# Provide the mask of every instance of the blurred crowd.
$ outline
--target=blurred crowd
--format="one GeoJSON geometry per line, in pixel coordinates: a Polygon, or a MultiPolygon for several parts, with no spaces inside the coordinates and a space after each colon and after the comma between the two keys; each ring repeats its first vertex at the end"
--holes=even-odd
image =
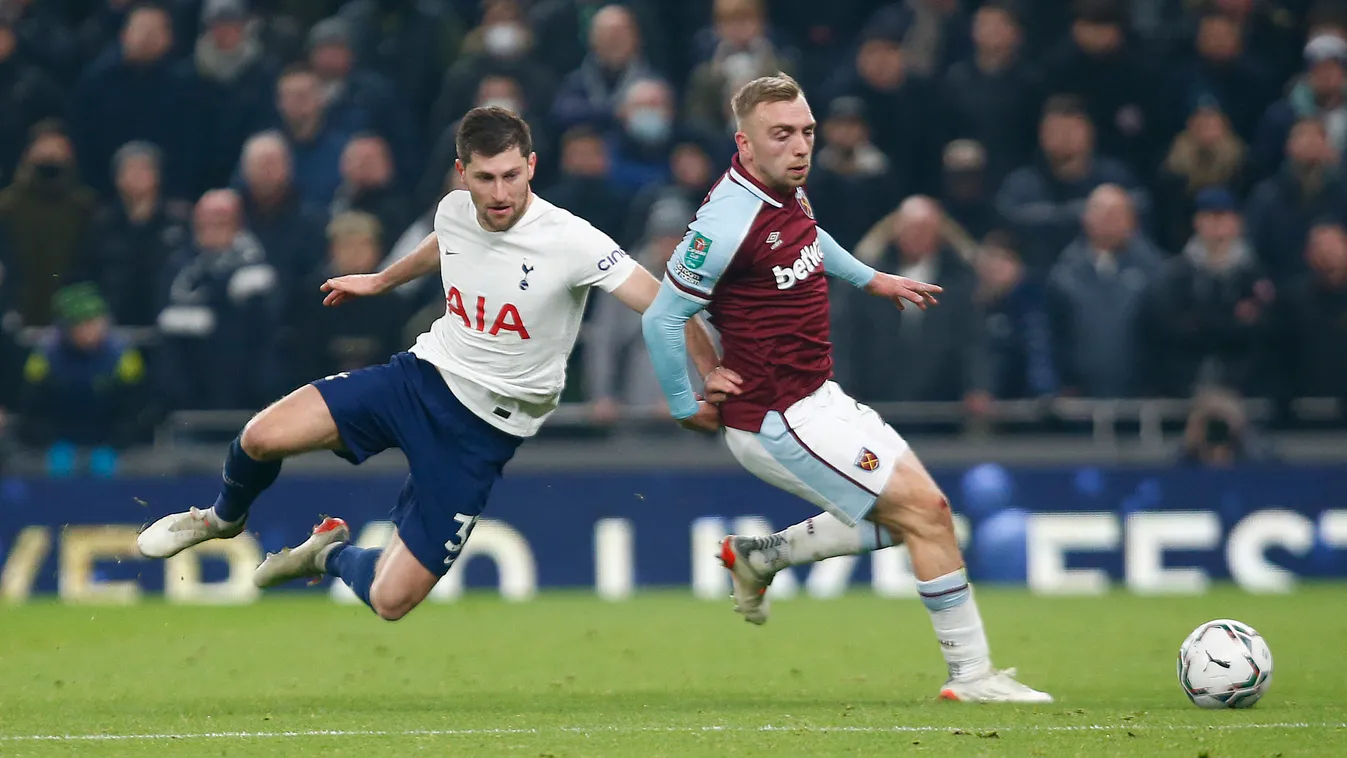
{"type": "MultiPolygon", "coordinates": [[[[785,70],[803,82],[820,125],[809,191],[820,224],[865,261],[946,288],[938,310],[901,312],[843,286],[834,294],[837,378],[863,401],[958,401],[977,416],[996,399],[1079,397],[1190,397],[1201,388],[1265,398],[1347,397],[1347,197],[1341,162],[1347,143],[1347,5],[1319,0],[1020,0],[178,0],[0,0],[0,408],[21,419],[16,434],[62,461],[72,445],[109,451],[144,439],[170,410],[257,408],[304,381],[385,360],[444,311],[438,280],[409,283],[393,296],[325,310],[316,289],[325,277],[386,267],[428,233],[436,201],[452,187],[456,119],[477,104],[511,107],[530,122],[540,162],[534,189],[613,236],[649,268],[660,269],[734,149],[729,94],[750,78],[785,70]]],[[[661,403],[634,314],[596,297],[572,365],[567,400],[588,402],[598,423],[661,403]]]]}

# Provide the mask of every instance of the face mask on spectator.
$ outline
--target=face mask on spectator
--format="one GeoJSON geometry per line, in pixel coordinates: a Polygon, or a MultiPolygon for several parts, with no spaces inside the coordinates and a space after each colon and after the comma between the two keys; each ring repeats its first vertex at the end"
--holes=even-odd
{"type": "Polygon", "coordinates": [[[490,25],[485,31],[483,37],[483,44],[487,53],[496,58],[514,58],[523,50],[526,43],[525,31],[516,24],[508,23],[490,25]]]}
{"type": "Polygon", "coordinates": [[[672,125],[670,120],[663,110],[656,108],[640,108],[633,111],[627,121],[627,131],[634,139],[647,144],[656,144],[667,140],[672,130],[672,125]]]}
{"type": "Polygon", "coordinates": [[[67,167],[64,163],[57,161],[46,161],[33,164],[34,175],[40,180],[44,182],[53,182],[59,180],[65,175],[67,167]]]}
{"type": "Polygon", "coordinates": [[[512,98],[499,97],[497,98],[490,98],[484,101],[479,105],[482,107],[500,107],[515,113],[520,113],[518,102],[512,98]]]}

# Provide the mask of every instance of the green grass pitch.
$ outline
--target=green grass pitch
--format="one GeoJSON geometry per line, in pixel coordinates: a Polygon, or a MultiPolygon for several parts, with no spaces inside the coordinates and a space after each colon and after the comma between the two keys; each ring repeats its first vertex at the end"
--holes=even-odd
{"type": "Polygon", "coordinates": [[[584,594],[548,594],[522,605],[476,595],[451,605],[428,605],[392,625],[362,609],[280,593],[248,607],[81,607],[52,604],[0,607],[0,756],[90,755],[216,756],[275,755],[768,756],[1220,756],[1347,756],[1347,586],[1320,585],[1286,596],[1250,596],[1225,587],[1201,597],[1145,598],[1120,593],[1094,598],[1046,598],[986,587],[978,594],[998,665],[1017,665],[1025,682],[1054,692],[1059,702],[1043,707],[972,706],[934,701],[944,669],[921,604],[855,594],[839,600],[778,602],[771,622],[760,629],[741,622],[726,603],[699,602],[682,592],[650,593],[625,603],[606,603],[584,594]],[[1277,664],[1270,693],[1251,711],[1203,711],[1189,704],[1175,681],[1176,648],[1193,627],[1218,616],[1253,624],[1268,640],[1277,664]]]}

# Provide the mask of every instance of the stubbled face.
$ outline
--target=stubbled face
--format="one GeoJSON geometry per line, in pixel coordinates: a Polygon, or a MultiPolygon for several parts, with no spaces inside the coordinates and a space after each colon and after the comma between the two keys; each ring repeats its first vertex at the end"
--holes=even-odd
{"type": "Polygon", "coordinates": [[[765,178],[767,184],[780,191],[791,192],[805,184],[809,174],[815,139],[816,123],[806,100],[801,96],[792,101],[782,101],[759,104],[744,121],[736,137],[741,153],[754,164],[765,178]]]}
{"type": "Polygon", "coordinates": [[[527,208],[531,182],[536,168],[536,154],[523,155],[521,151],[512,148],[494,156],[470,155],[467,164],[460,160],[455,164],[472,198],[480,225],[488,231],[499,232],[508,230],[520,219],[527,208]]]}

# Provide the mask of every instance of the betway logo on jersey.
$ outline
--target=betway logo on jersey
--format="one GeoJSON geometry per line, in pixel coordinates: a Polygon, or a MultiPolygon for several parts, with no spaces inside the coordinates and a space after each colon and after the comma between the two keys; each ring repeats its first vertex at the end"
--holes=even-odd
{"type": "Polygon", "coordinates": [[[799,257],[791,267],[774,266],[773,270],[776,280],[778,289],[783,290],[790,288],[813,273],[823,261],[823,253],[817,239],[814,243],[801,249],[799,257]]]}
{"type": "Polygon", "coordinates": [[[523,341],[531,338],[516,305],[508,302],[496,309],[494,318],[488,322],[486,297],[480,295],[476,297],[474,313],[475,320],[470,319],[468,312],[465,308],[462,293],[455,287],[451,287],[446,296],[446,313],[460,318],[464,327],[496,336],[501,332],[515,332],[523,341]]]}

